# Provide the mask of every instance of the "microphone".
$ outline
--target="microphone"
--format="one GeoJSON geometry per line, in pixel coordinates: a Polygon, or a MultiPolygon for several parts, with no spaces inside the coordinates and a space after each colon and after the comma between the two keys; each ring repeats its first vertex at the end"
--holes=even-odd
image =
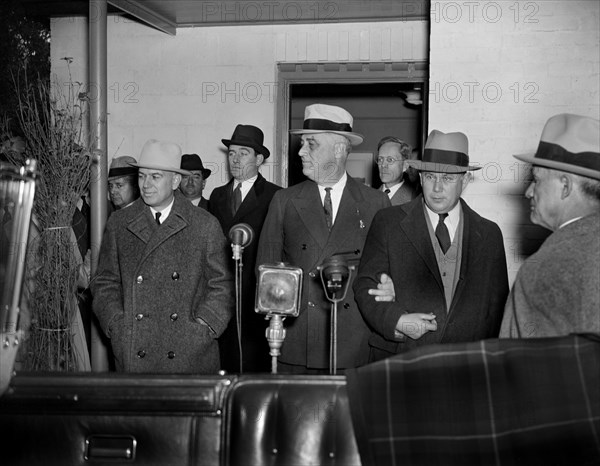
{"type": "Polygon", "coordinates": [[[240,224],[233,225],[229,231],[228,236],[231,241],[231,245],[233,250],[233,259],[240,260],[243,248],[249,245],[253,240],[254,232],[251,226],[245,223],[238,223],[240,224]]]}
{"type": "Polygon", "coordinates": [[[332,301],[335,300],[344,299],[346,288],[350,274],[350,268],[348,267],[346,259],[341,255],[333,255],[322,263],[318,268],[321,273],[322,282],[324,286],[328,300],[332,301]],[[342,296],[337,296],[340,291],[342,292],[342,296]]]}

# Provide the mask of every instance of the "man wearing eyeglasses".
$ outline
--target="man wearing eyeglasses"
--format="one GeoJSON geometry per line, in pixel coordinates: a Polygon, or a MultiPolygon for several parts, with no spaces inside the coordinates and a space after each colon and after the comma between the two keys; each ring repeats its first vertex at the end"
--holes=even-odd
{"type": "Polygon", "coordinates": [[[405,161],[411,159],[413,150],[410,145],[398,138],[391,136],[386,136],[379,141],[377,149],[377,155],[375,159],[382,184],[380,189],[388,195],[392,205],[400,205],[409,202],[419,194],[418,184],[408,175],[414,171],[405,161]]]}
{"type": "Polygon", "coordinates": [[[408,162],[419,171],[423,193],[409,203],[385,209],[376,214],[367,237],[354,286],[355,297],[363,316],[373,330],[369,340],[370,350],[369,360],[373,362],[420,346],[439,343],[465,342],[497,337],[508,292],[507,268],[502,233],[496,224],[479,216],[460,197],[471,178],[471,172],[481,167],[469,166],[468,139],[463,133],[443,133],[434,129],[428,137],[422,159],[408,162]]]}

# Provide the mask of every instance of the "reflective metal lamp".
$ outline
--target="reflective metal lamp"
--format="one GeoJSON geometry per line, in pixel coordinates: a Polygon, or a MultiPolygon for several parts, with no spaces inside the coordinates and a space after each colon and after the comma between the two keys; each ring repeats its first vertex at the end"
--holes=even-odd
{"type": "Polygon", "coordinates": [[[265,314],[265,318],[270,320],[269,325],[265,333],[270,349],[269,353],[272,358],[272,373],[277,374],[277,359],[280,355],[286,333],[283,323],[286,317],[297,317],[299,313],[303,278],[302,268],[292,267],[285,263],[259,265],[258,270],[256,299],[255,312],[265,314]]]}

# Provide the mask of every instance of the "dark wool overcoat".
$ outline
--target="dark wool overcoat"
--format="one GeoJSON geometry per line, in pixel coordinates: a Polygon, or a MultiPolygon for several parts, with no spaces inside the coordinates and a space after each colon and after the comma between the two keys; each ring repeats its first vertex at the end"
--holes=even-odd
{"type": "MultiPolygon", "coordinates": [[[[241,223],[246,223],[254,230],[254,240],[244,248],[242,260],[243,264],[242,273],[242,330],[243,368],[244,372],[270,371],[271,359],[265,333],[268,323],[263,316],[255,313],[255,299],[256,281],[255,270],[257,247],[263,224],[273,195],[282,188],[268,181],[259,173],[253,185],[235,214],[232,211],[233,179],[225,185],[214,189],[210,197],[208,210],[218,219],[222,227],[224,234],[228,236],[229,231],[232,226],[241,223]]],[[[228,327],[219,341],[220,345],[223,368],[230,372],[239,372],[239,349],[237,337],[237,324],[234,316],[230,322],[228,327]]],[[[229,258],[233,254],[229,243],[227,246],[229,258]]],[[[229,260],[233,272],[234,261],[229,260]]]]}
{"type": "Polygon", "coordinates": [[[218,221],[207,211],[195,207],[179,193],[175,191],[175,200],[169,216],[161,226],[156,224],[150,209],[141,198],[129,207],[113,213],[107,222],[99,257],[98,269],[91,285],[93,296],[93,308],[106,335],[110,338],[118,371],[153,373],[179,373],[212,374],[220,369],[217,338],[226,328],[233,310],[233,284],[225,251],[226,241],[218,221]]]}
{"type": "Polygon", "coordinates": [[[508,292],[507,268],[502,233],[496,224],[478,215],[461,198],[463,229],[463,238],[460,270],[457,284],[449,309],[446,304],[442,280],[426,221],[422,194],[410,203],[383,210],[375,217],[367,238],[357,277],[354,283],[354,291],[361,312],[373,330],[369,343],[372,347],[392,353],[399,353],[426,344],[466,342],[497,337],[508,292]],[[437,331],[429,332],[416,340],[407,338],[399,342],[394,336],[395,326],[403,313],[435,313],[438,326],[437,331]],[[376,302],[367,290],[377,287],[381,273],[386,273],[391,277],[395,288],[395,302],[376,302]]]}
{"type": "MultiPolygon", "coordinates": [[[[325,215],[317,184],[312,181],[306,181],[277,192],[273,198],[260,239],[256,264],[283,262],[303,269],[304,277],[300,314],[297,318],[286,318],[285,325],[287,334],[281,350],[280,360],[286,363],[324,370],[329,367],[330,327],[331,303],[327,300],[317,267],[332,255],[344,254],[350,266],[357,266],[371,221],[378,210],[391,205],[386,194],[363,184],[348,176],[334,224],[330,232],[327,227],[325,215]]],[[[367,340],[370,332],[359,312],[350,283],[346,297],[338,306],[337,351],[337,367],[342,368],[356,367],[367,362],[368,354],[367,340]]]]}

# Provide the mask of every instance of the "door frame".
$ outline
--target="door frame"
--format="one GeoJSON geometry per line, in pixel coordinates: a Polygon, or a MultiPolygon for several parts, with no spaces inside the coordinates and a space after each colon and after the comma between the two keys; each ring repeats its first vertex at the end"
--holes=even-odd
{"type": "Polygon", "coordinates": [[[429,65],[427,61],[398,61],[394,62],[348,62],[292,63],[277,63],[277,94],[275,122],[275,152],[281,156],[273,168],[273,179],[276,184],[284,187],[288,187],[288,174],[289,164],[288,160],[291,105],[291,86],[299,84],[365,84],[388,83],[413,83],[422,85],[423,106],[421,126],[422,130],[420,147],[424,147],[427,135],[429,82],[429,65]]]}

